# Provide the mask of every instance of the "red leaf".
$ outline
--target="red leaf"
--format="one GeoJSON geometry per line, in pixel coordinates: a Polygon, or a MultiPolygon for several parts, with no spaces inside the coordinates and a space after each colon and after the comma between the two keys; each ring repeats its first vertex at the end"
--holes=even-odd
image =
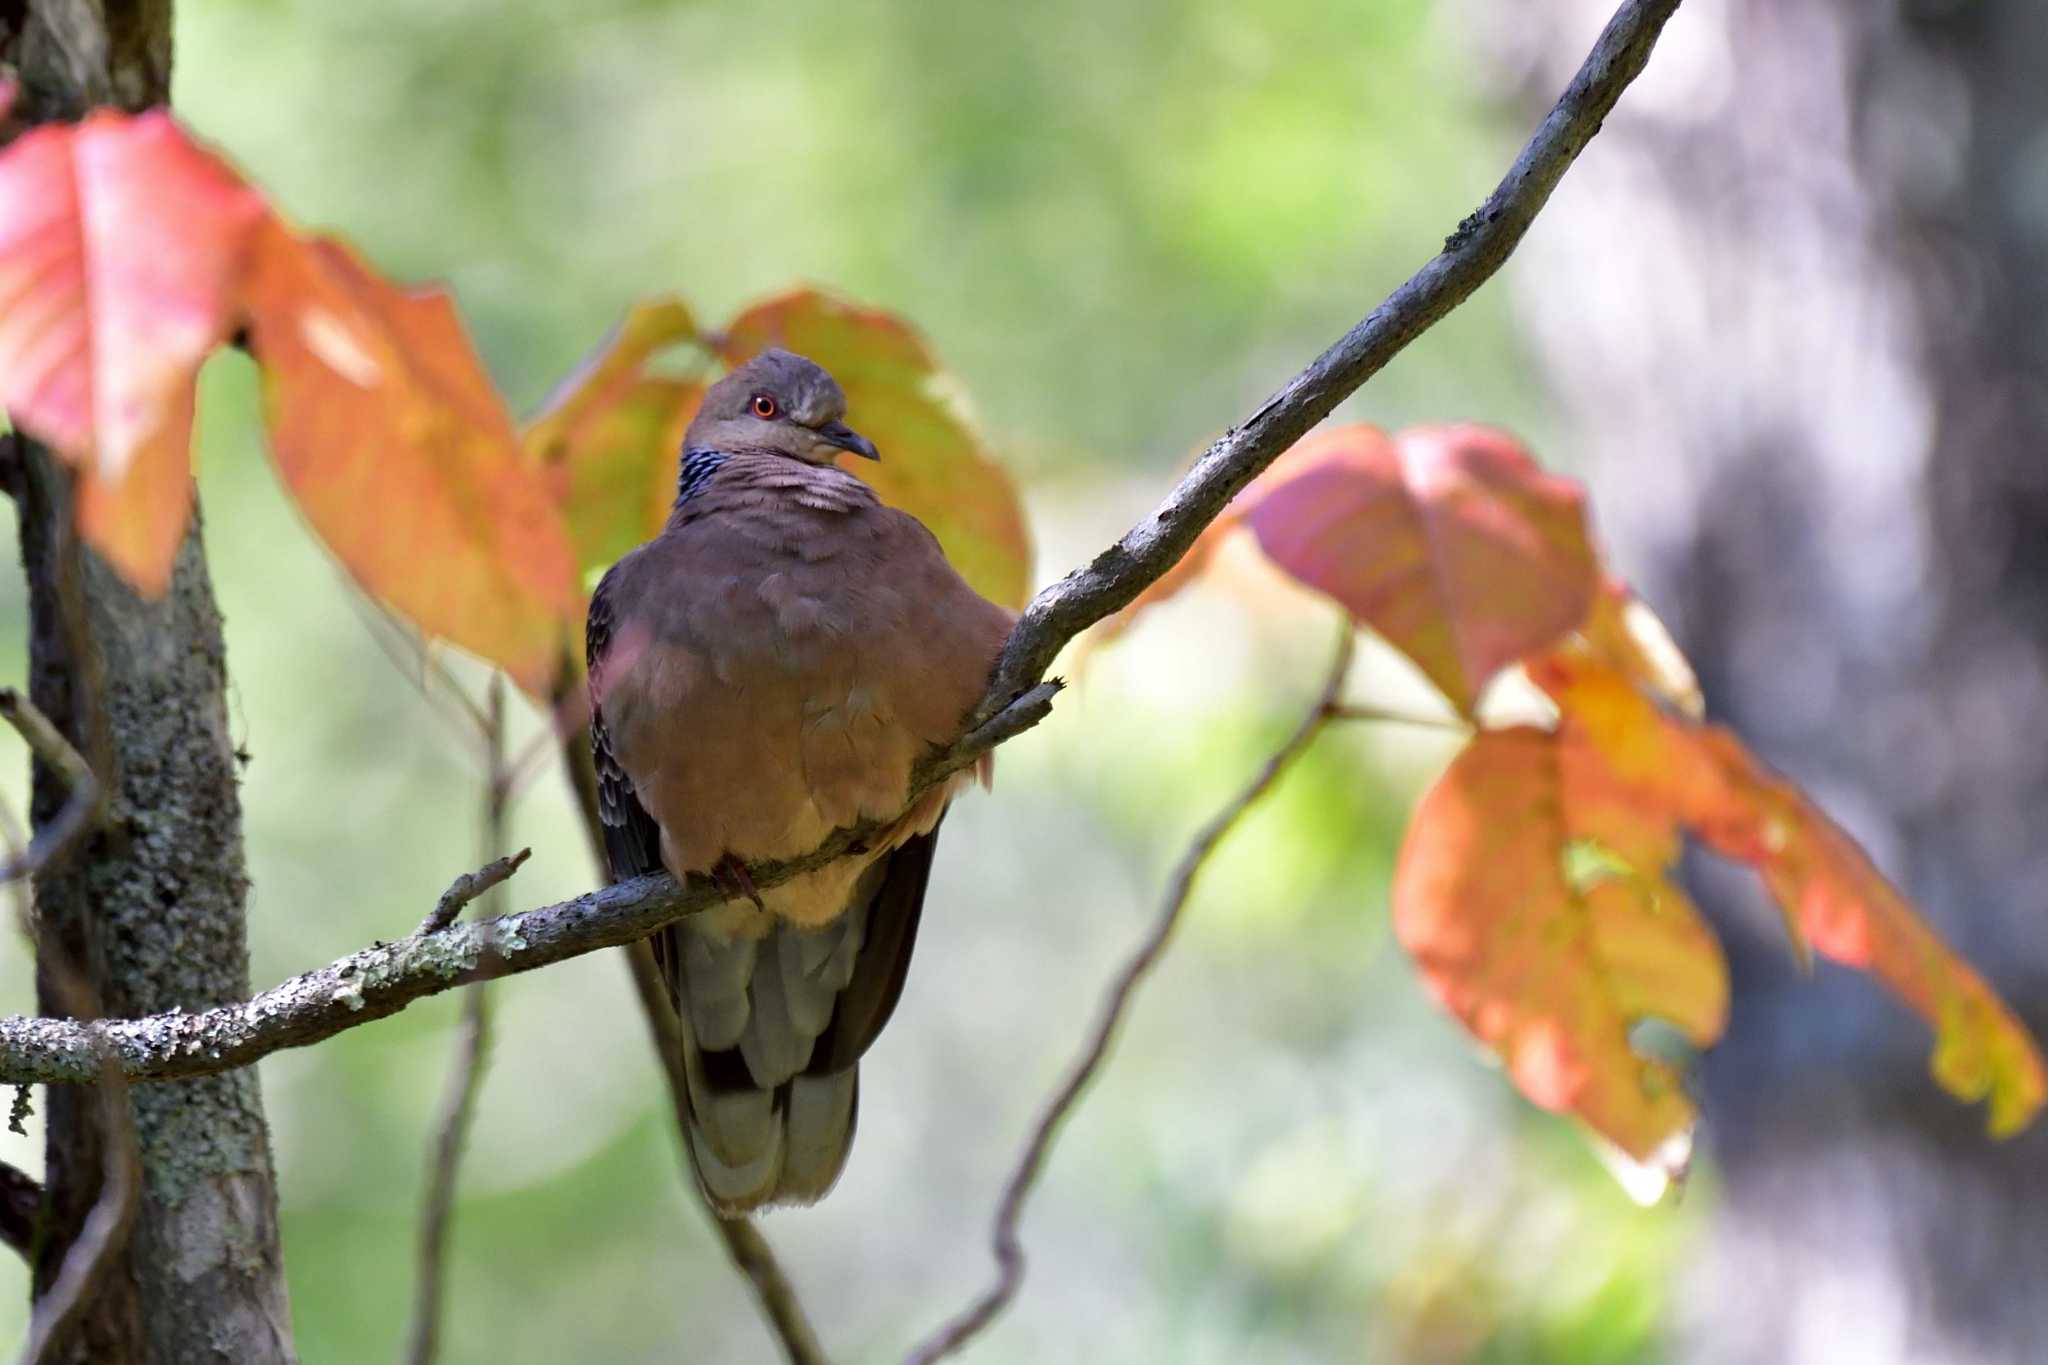
{"type": "Polygon", "coordinates": [[[526,456],[445,292],[400,290],[372,275],[348,249],[333,240],[304,241],[273,223],[258,238],[249,290],[257,353],[263,363],[272,449],[285,482],[316,531],[363,586],[431,635],[443,637],[501,666],[534,695],[546,697],[567,655],[580,601],[574,554],[542,471],[526,456]]]}
{"type": "Polygon", "coordinates": [[[1318,432],[1289,449],[1208,527],[1185,558],[1103,627],[1106,639],[1122,632],[1137,614],[1175,594],[1201,574],[1222,539],[1248,525],[1269,558],[1298,581],[1338,600],[1353,616],[1410,657],[1462,712],[1470,714],[1487,682],[1501,669],[1544,648],[1587,620],[1599,581],[1598,562],[1587,531],[1582,492],[1575,483],[1541,472],[1518,443],[1503,433],[1473,425],[1413,428],[1391,439],[1375,427],[1355,425],[1318,432]]]}
{"type": "Polygon", "coordinates": [[[85,538],[141,590],[154,594],[164,590],[189,512],[191,391],[198,364],[231,330],[237,280],[253,230],[266,216],[261,198],[215,157],[198,147],[161,111],[132,118],[103,111],[74,126],[48,126],[29,132],[0,153],[0,397],[24,429],[51,445],[80,469],[80,525],[85,538]]]}
{"type": "Polygon", "coordinates": [[[719,354],[733,365],[774,344],[804,355],[833,372],[849,399],[849,423],[876,443],[883,455],[879,463],[849,458],[845,466],[873,485],[884,501],[919,518],[935,535],[961,576],[991,601],[1021,607],[1029,588],[1030,549],[1022,508],[1012,482],[950,400],[948,380],[918,335],[899,318],[804,289],[759,303],[734,319],[723,335],[719,354]]]}
{"type": "Polygon", "coordinates": [[[1303,443],[1304,458],[1290,477],[1268,488],[1244,515],[1270,557],[1303,582],[1330,595],[1409,657],[1468,715],[1493,674],[1569,632],[1587,616],[1599,578],[1579,487],[1540,470],[1517,442],[1497,431],[1468,425],[1410,429],[1391,442],[1373,428],[1344,428],[1303,443]]]}

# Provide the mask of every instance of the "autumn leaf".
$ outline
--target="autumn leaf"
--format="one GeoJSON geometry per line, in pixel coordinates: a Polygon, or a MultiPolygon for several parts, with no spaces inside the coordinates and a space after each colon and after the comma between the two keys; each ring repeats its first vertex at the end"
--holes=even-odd
{"type": "Polygon", "coordinates": [[[848,468],[871,483],[885,502],[912,514],[930,528],[961,575],[988,599],[1013,607],[1022,606],[1029,589],[1030,549],[1022,508],[1011,480],[958,411],[946,377],[920,337],[900,319],[805,289],[759,303],[733,320],[720,338],[719,353],[732,366],[773,345],[807,356],[833,373],[848,394],[850,424],[874,441],[883,455],[879,462],[847,459],[848,468]]]}
{"type": "Polygon", "coordinates": [[[2048,1068],[2025,1028],[1976,972],[1941,941],[1849,835],[1795,786],[1766,768],[1732,732],[1665,713],[1611,665],[1578,649],[1563,649],[1531,665],[1531,677],[1557,700],[1562,735],[1593,753],[1632,802],[1667,814],[1721,855],[1753,866],[1780,909],[1796,952],[1812,951],[1876,977],[1935,1028],[1932,1073],[1942,1086],[1964,1101],[1988,1100],[1990,1130],[2001,1137],[2023,1128],[2048,1100],[2048,1068]]]}
{"type": "Polygon", "coordinates": [[[1577,626],[1590,608],[1599,577],[1578,485],[1542,472],[1518,444],[1501,432],[1468,425],[1409,429],[1390,442],[1371,428],[1344,429],[1324,437],[1317,457],[1265,493],[1244,516],[1268,556],[1300,581],[1333,597],[1415,663],[1467,715],[1493,674],[1577,626]]]}
{"type": "Polygon", "coordinates": [[[0,397],[20,426],[51,446],[79,470],[79,526],[84,538],[141,591],[154,595],[164,591],[190,513],[190,440],[195,370],[233,327],[238,281],[252,233],[268,214],[260,197],[160,111],[133,118],[102,111],[75,125],[41,127],[0,151],[0,397]]]}
{"type": "Polygon", "coordinates": [[[1470,715],[1486,685],[1501,669],[1544,648],[1585,621],[1601,577],[1587,528],[1583,494],[1575,483],[1544,473],[1511,436],[1477,425],[1417,427],[1391,438],[1372,426],[1355,425],[1318,433],[1293,446],[1228,507],[1174,571],[1152,586],[1111,622],[1110,634],[1123,630],[1137,613],[1164,600],[1193,580],[1223,538],[1249,528],[1268,558],[1302,584],[1330,596],[1408,657],[1463,712],[1470,715]]]}
{"type": "Polygon", "coordinates": [[[1697,721],[1704,717],[1704,698],[1694,671],[1665,624],[1643,600],[1621,581],[1609,577],[1600,585],[1592,607],[1577,633],[1584,649],[1613,668],[1650,697],[1697,721]]]}
{"type": "Polygon", "coordinates": [[[637,303],[577,371],[561,384],[521,435],[526,451],[547,471],[550,487],[564,512],[580,569],[586,573],[608,565],[661,529],[674,499],[681,438],[702,397],[702,384],[648,371],[648,362],[664,350],[697,338],[691,313],[677,298],[665,296],[637,303]]]}
{"type": "Polygon", "coordinates": [[[256,353],[261,360],[272,449],[285,483],[314,529],[361,584],[430,635],[446,639],[501,666],[532,693],[545,697],[567,651],[580,602],[574,552],[544,475],[524,452],[445,292],[431,289],[403,291],[374,276],[345,246],[328,239],[303,240],[273,221],[258,236],[248,290],[256,353]]]}
{"type": "Polygon", "coordinates": [[[1574,1115],[1640,1162],[1672,1162],[1695,1115],[1670,1064],[1632,1050],[1629,1029],[1645,1018],[1663,1019],[1700,1046],[1719,1037],[1727,1015],[1726,969],[1718,945],[1691,904],[1666,874],[1679,849],[1673,824],[1632,804],[1599,765],[1546,731],[1527,727],[1481,732],[1421,799],[1400,853],[1392,890],[1393,927],[1434,997],[1502,1058],[1517,1088],[1542,1108],[1574,1115]]]}

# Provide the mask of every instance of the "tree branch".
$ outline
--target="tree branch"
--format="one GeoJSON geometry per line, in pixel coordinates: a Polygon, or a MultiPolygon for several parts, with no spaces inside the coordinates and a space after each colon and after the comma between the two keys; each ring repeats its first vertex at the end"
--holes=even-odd
{"type": "MultiPolygon", "coordinates": [[[[414,1001],[463,984],[532,970],[600,949],[631,942],[683,917],[726,903],[729,893],[708,878],[693,877],[681,885],[664,872],[621,882],[561,903],[498,918],[454,923],[443,929],[364,949],[240,1002],[198,1012],[177,1011],[134,1019],[100,1021],[12,1016],[0,1019],[0,1083],[84,1082],[97,1076],[100,1041],[129,1080],[170,1079],[214,1074],[249,1064],[279,1049],[316,1043],[357,1025],[395,1013],[414,1001]]],[[[1032,689],[1000,714],[920,766],[912,787],[920,792],[1043,716],[1058,685],[1048,682],[1032,689]]],[[[892,821],[869,821],[839,831],[810,855],[749,867],[755,887],[765,889],[843,857],[857,843],[875,839],[892,821]]]]}
{"type": "Polygon", "coordinates": [[[992,1232],[992,1245],[999,1272],[995,1282],[965,1310],[947,1322],[909,1355],[909,1365],[929,1365],[962,1348],[1005,1308],[1020,1288],[1026,1264],[1017,1229],[1024,1202],[1041,1170],[1057,1132],[1103,1064],[1138,986],[1157,964],[1179,922],[1195,882],[1210,855],[1248,809],[1265,794],[1330,721],[1354,654],[1354,629],[1348,617],[1342,621],[1337,646],[1317,696],[1289,738],[1273,753],[1248,785],[1198,833],[1179,864],[1152,928],[1110,986],[1095,1026],[1079,1058],[1041,1114],[1003,1190],[992,1232]]]}
{"type": "Polygon", "coordinates": [[[1443,249],[1360,323],[1212,446],[1156,509],[1092,561],[1036,595],[1011,636],[977,717],[991,715],[1042,676],[1067,641],[1129,603],[1174,565],[1238,492],[1417,337],[1461,303],[1504,264],[1565,172],[1598,130],[1624,90],[1643,69],[1659,33],[1681,0],[1628,0],[1613,17],[1571,83],[1492,194],[1447,237],[1443,249]]]}
{"type": "MultiPolygon", "coordinates": [[[[1212,446],[1153,513],[1089,563],[1038,594],[1019,620],[964,738],[919,765],[911,798],[1043,719],[1061,684],[1037,681],[1067,642],[1135,597],[1176,562],[1237,492],[1400,350],[1464,300],[1505,262],[1554,187],[1638,73],[1679,0],[1628,0],[1605,28],[1580,71],[1491,196],[1447,240],[1442,250],[1355,328],[1212,446]]],[[[715,884],[697,877],[682,885],[658,873],[525,913],[445,929],[364,950],[238,1004],[103,1023],[15,1016],[0,1021],[0,1082],[87,1081],[96,1076],[95,1038],[101,1036],[129,1080],[198,1076],[243,1066],[281,1048],[311,1044],[464,982],[543,967],[596,949],[627,943],[728,898],[715,884]]],[[[892,822],[879,821],[841,830],[801,859],[749,867],[755,887],[766,888],[833,861],[892,822]]]]}

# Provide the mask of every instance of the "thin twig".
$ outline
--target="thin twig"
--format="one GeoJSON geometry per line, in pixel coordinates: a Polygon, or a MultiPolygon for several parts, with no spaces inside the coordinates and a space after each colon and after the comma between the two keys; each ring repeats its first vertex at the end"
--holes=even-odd
{"type": "MultiPolygon", "coordinates": [[[[126,1244],[140,1198],[140,1162],[126,1080],[103,1046],[94,1049],[100,1107],[101,1177],[98,1195],[47,1288],[32,1304],[28,1335],[19,1359],[22,1365],[41,1365],[66,1339],[95,1289],[126,1244]]],[[[39,934],[27,875],[47,865],[96,821],[102,809],[102,788],[85,759],[32,703],[12,689],[0,689],[0,715],[16,728],[35,755],[55,772],[66,793],[58,814],[31,838],[24,840],[10,810],[0,822],[0,835],[9,845],[5,879],[15,881],[17,928],[35,947],[41,973],[58,1002],[78,1020],[94,1020],[102,1013],[97,991],[52,935],[39,934]]],[[[27,1175],[7,1166],[8,1240],[14,1243],[15,1217],[28,1199],[25,1238],[17,1244],[25,1257],[33,1258],[36,1223],[41,1211],[41,1191],[27,1175]]]]}
{"type": "MultiPolygon", "coordinates": [[[[488,983],[480,981],[466,988],[454,1059],[435,1132],[426,1191],[423,1196],[414,1309],[404,1359],[411,1365],[430,1365],[437,1353],[444,1302],[448,1232],[452,1217],[459,1166],[472,1124],[491,1044],[492,1026],[488,983]]],[[[486,771],[481,835],[487,857],[504,846],[511,786],[505,751],[506,693],[503,673],[493,673],[483,713],[486,771]]],[[[466,903],[499,887],[525,861],[530,849],[509,857],[500,857],[452,886],[420,929],[431,934],[454,920],[466,903]]]]}
{"type": "Polygon", "coordinates": [[[37,1223],[43,1198],[43,1189],[35,1179],[11,1164],[0,1162],[0,1240],[17,1252],[26,1260],[32,1257],[37,1223]]]}
{"type": "Polygon", "coordinates": [[[550,726],[535,733],[507,763],[506,783],[509,794],[514,798],[525,791],[537,777],[546,771],[551,759],[556,757],[560,741],[550,726]]]}
{"type": "Polygon", "coordinates": [[[76,1238],[66,1252],[50,1288],[33,1302],[28,1338],[19,1359],[21,1365],[41,1365],[69,1334],[98,1281],[109,1271],[128,1239],[140,1197],[140,1162],[126,1082],[111,1062],[101,1069],[99,1092],[103,1146],[100,1191],[76,1238]]]}
{"type": "MultiPolygon", "coordinates": [[[[1068,640],[1129,602],[1172,566],[1235,494],[1306,430],[1500,268],[1560,178],[1641,68],[1678,0],[1629,0],[1610,22],[1579,72],[1495,192],[1447,241],[1443,250],[1369,316],[1209,450],[1155,512],[1089,563],[1037,595],[1014,630],[975,716],[990,717],[916,770],[912,798],[1047,715],[1057,684],[1036,681],[1068,640]]],[[[93,1038],[103,1033],[130,1079],[205,1074],[244,1065],[283,1047],[310,1044],[465,981],[530,969],[637,938],[728,898],[714,883],[695,879],[682,888],[665,874],[651,874],[554,906],[364,950],[237,1005],[190,1015],[162,1015],[86,1028],[73,1021],[14,1017],[0,1021],[0,1082],[90,1080],[96,1071],[93,1038]],[[483,962],[486,941],[501,945],[490,963],[483,962]]],[[[758,891],[831,863],[893,822],[877,821],[838,831],[807,856],[748,869],[758,891]]]]}
{"type": "Polygon", "coordinates": [[[51,767],[66,790],[66,799],[56,816],[43,825],[25,847],[12,853],[0,870],[0,883],[29,876],[47,865],[87,831],[103,810],[103,788],[88,763],[38,708],[17,689],[0,687],[0,717],[15,729],[37,759],[51,767]]]}
{"type": "Polygon", "coordinates": [[[452,676],[444,661],[418,631],[390,608],[364,592],[355,590],[352,582],[347,597],[356,608],[369,634],[401,676],[406,678],[425,701],[448,717],[461,721],[466,732],[480,742],[488,722],[484,712],[452,676]]]}
{"type": "Polygon", "coordinates": [[[1019,1290],[1026,1267],[1018,1227],[1024,1204],[1061,1126],[1102,1066],[1138,986],[1158,963],[1179,923],[1197,877],[1214,850],[1245,813],[1310,745],[1330,719],[1354,655],[1354,630],[1346,618],[1319,693],[1287,740],[1270,756],[1249,784],[1200,830],[1179,863],[1151,929],[1109,987],[1095,1025],[1079,1057],[1041,1113],[1003,1189],[992,1231],[992,1245],[999,1272],[993,1284],[961,1313],[948,1321],[909,1354],[910,1365],[930,1365],[961,1348],[1003,1310],[1019,1290]]]}
{"type": "MultiPolygon", "coordinates": [[[[705,1204],[705,1215],[753,1293],[765,1323],[791,1365],[829,1365],[829,1361],[804,1310],[792,1281],[786,1275],[766,1238],[748,1217],[723,1218],[705,1204]]],[[[686,1167],[686,1183],[702,1204],[701,1187],[695,1174],[695,1152],[688,1135],[688,1098],[683,1067],[680,1026],[649,944],[644,939],[625,948],[636,989],[668,1087],[686,1167]]]]}
{"type": "MultiPolygon", "coordinates": [[[[0,1162],[0,1239],[19,1253],[33,1267],[35,1233],[43,1198],[42,1186],[34,1178],[10,1164],[0,1162]]],[[[10,865],[22,858],[30,842],[29,836],[10,806],[0,799],[0,844],[4,844],[10,865]]],[[[33,943],[34,914],[29,881],[24,878],[13,881],[9,888],[14,896],[16,921],[23,937],[33,943]]]]}

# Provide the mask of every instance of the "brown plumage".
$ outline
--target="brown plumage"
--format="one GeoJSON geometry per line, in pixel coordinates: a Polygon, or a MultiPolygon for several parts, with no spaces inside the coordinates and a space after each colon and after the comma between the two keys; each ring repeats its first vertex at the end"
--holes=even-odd
{"type": "MultiPolygon", "coordinates": [[[[592,598],[588,636],[595,747],[608,852],[615,880],[663,866],[676,875],[709,873],[747,887],[746,865],[808,853],[839,826],[898,815],[914,762],[953,735],[983,689],[1014,617],[968,588],[920,522],[881,504],[863,482],[829,462],[842,449],[874,458],[874,447],[843,424],[845,397],[826,371],[788,352],[768,351],[711,388],[685,439],[677,502],[663,532],[613,566],[592,598]]],[[[855,1122],[857,1062],[888,1018],[902,989],[942,813],[964,776],[933,790],[865,852],[814,872],[680,923],[655,942],[683,1022],[695,1165],[706,1194],[723,1213],[820,1198],[841,1172],[855,1122]]]]}

